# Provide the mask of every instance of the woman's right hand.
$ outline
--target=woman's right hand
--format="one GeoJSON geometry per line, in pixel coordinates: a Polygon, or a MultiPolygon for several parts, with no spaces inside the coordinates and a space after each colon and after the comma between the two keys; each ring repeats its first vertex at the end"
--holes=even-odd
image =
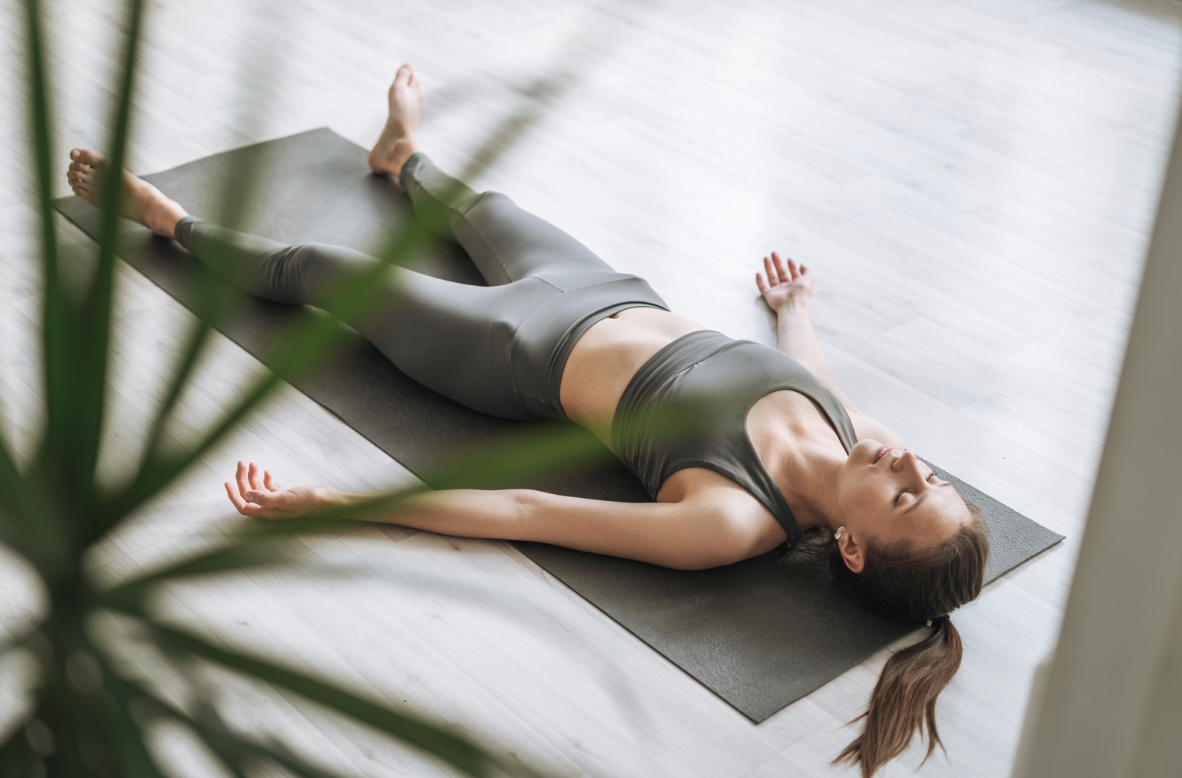
{"type": "Polygon", "coordinates": [[[304,486],[285,489],[276,485],[270,472],[265,470],[260,481],[258,466],[254,462],[246,463],[238,461],[235,482],[225,482],[227,493],[238,512],[249,517],[273,520],[296,517],[332,503],[337,490],[327,486],[304,486]]]}
{"type": "Polygon", "coordinates": [[[757,287],[767,303],[777,313],[783,305],[796,300],[808,300],[812,295],[814,284],[814,277],[811,271],[803,265],[797,265],[793,259],[789,258],[786,264],[776,252],[772,252],[770,257],[765,257],[763,261],[767,279],[766,283],[762,273],[756,273],[757,287]]]}

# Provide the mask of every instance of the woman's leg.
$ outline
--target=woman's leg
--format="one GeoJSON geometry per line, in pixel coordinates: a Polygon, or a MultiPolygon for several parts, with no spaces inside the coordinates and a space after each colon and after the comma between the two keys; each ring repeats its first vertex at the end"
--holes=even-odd
{"type": "MultiPolygon", "coordinates": [[[[403,66],[390,90],[390,118],[369,159],[375,173],[399,173],[418,210],[442,234],[460,240],[483,272],[491,287],[455,284],[387,265],[373,290],[375,303],[360,314],[333,305],[334,292],[380,261],[350,249],[319,244],[289,246],[196,221],[153,187],[127,174],[129,196],[124,215],[150,226],[157,234],[174,237],[200,258],[211,260],[221,253],[241,285],[256,295],[288,304],[309,304],[328,309],[367,337],[404,372],[421,383],[476,410],[509,418],[564,417],[558,393],[566,358],[582,333],[600,318],[637,305],[668,308],[643,280],[617,273],[569,235],[518,208],[506,196],[489,193],[479,195],[438,170],[419,152],[412,136],[423,96],[412,67],[403,66]]],[[[96,205],[98,171],[107,161],[78,149],[69,173],[75,192],[96,205]]]]}
{"type": "Polygon", "coordinates": [[[582,335],[599,320],[631,307],[644,306],[668,310],[668,306],[643,279],[617,272],[567,233],[517,207],[507,196],[489,192],[480,194],[438,170],[420,150],[414,136],[423,101],[422,88],[412,67],[403,65],[389,91],[389,120],[369,156],[369,164],[376,174],[395,175],[411,199],[419,218],[439,236],[460,242],[493,290],[508,290],[520,287],[537,294],[526,309],[514,295],[507,295],[484,314],[500,321],[517,321],[512,338],[499,353],[510,369],[515,394],[525,416],[566,418],[560,399],[562,377],[568,356],[582,335]],[[539,284],[558,294],[543,301],[539,284]]]}
{"type": "MultiPolygon", "coordinates": [[[[615,273],[591,256],[591,267],[564,274],[561,268],[489,287],[455,284],[381,263],[380,281],[372,287],[375,299],[368,312],[356,313],[333,305],[334,292],[359,274],[368,272],[379,260],[346,248],[316,244],[291,246],[213,226],[188,216],[183,208],[148,184],[124,171],[127,196],[123,204],[123,214],[150,227],[157,234],[177,239],[199,258],[213,263],[245,289],[266,299],[289,304],[312,304],[329,310],[370,339],[390,360],[415,380],[473,409],[508,418],[564,417],[558,391],[567,353],[584,330],[598,318],[633,305],[666,306],[641,280],[615,273]]],[[[98,206],[99,181],[110,160],[76,148],[68,176],[76,194],[98,206]]],[[[525,252],[542,260],[533,269],[546,269],[543,255],[525,252]]]]}
{"type": "Polygon", "coordinates": [[[476,264],[488,284],[497,286],[533,276],[546,278],[564,291],[617,277],[618,273],[581,243],[557,227],[523,210],[505,195],[494,192],[477,193],[458,180],[442,172],[420,151],[408,158],[400,173],[399,181],[411,199],[417,215],[439,236],[459,242],[476,264]]]}
{"type": "Polygon", "coordinates": [[[561,293],[539,279],[527,279],[509,286],[487,287],[457,284],[390,265],[368,255],[342,247],[311,243],[291,246],[226,229],[186,216],[175,225],[175,239],[203,261],[218,255],[219,266],[234,268],[235,282],[254,295],[285,304],[310,304],[327,310],[363,334],[402,371],[420,383],[475,410],[507,418],[529,418],[537,414],[522,408],[515,391],[509,355],[515,331],[530,313],[561,293]],[[363,311],[350,311],[333,303],[337,291],[361,275],[380,267],[382,272],[363,311]]]}
{"type": "Polygon", "coordinates": [[[620,277],[616,272],[577,240],[547,222],[520,209],[505,195],[489,192],[478,194],[456,179],[441,173],[419,149],[415,136],[424,98],[422,85],[410,64],[401,66],[388,92],[388,119],[367,160],[375,173],[396,176],[414,204],[417,215],[438,235],[460,243],[473,260],[489,285],[503,285],[529,277],[542,277],[558,289],[569,291],[620,277]]]}

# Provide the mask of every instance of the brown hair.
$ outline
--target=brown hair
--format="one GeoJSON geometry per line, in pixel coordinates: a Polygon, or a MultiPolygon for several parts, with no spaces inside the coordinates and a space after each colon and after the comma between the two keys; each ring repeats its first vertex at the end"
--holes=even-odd
{"type": "Polygon", "coordinates": [[[925,728],[930,739],[925,762],[940,741],[935,718],[936,698],[959,669],[962,655],[962,640],[947,614],[977,596],[982,588],[988,551],[988,531],[978,507],[966,501],[972,520],[940,548],[916,550],[909,541],[878,548],[872,542],[865,546],[865,566],[857,575],[848,569],[829,529],[812,530],[813,537],[800,544],[795,551],[807,558],[826,559],[835,578],[849,586],[864,602],[888,614],[907,619],[931,622],[932,632],[922,640],[893,654],[884,666],[867,706],[865,730],[833,760],[859,765],[864,778],[869,778],[885,763],[902,753],[910,744],[917,730],[922,738],[925,728]]]}

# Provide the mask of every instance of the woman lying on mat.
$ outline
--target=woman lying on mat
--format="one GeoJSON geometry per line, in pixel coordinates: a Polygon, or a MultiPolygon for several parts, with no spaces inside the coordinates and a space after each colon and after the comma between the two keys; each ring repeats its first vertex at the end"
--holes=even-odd
{"type": "MultiPolygon", "coordinates": [[[[431,230],[464,246],[489,286],[462,285],[390,266],[370,314],[345,317],[405,373],[434,390],[478,411],[511,419],[554,418],[570,420],[595,432],[644,483],[655,502],[634,504],[574,498],[527,490],[452,490],[424,494],[389,519],[402,525],[458,536],[537,541],[683,569],[708,568],[762,555],[786,544],[829,559],[833,570],[867,600],[901,616],[931,622],[931,635],[889,659],[870,700],[865,731],[840,756],[859,764],[866,776],[906,748],[916,730],[930,730],[929,754],[939,740],[934,718],[934,700],[960,666],[961,641],[947,614],[980,593],[988,545],[980,512],[904,447],[896,434],[858,409],[838,387],[809,320],[813,273],[773,252],[755,277],[760,293],[778,316],[779,349],[729,338],[673,312],[642,278],[616,272],[573,238],[494,192],[477,193],[441,172],[420,150],[414,135],[424,97],[415,70],[404,64],[389,91],[389,121],[368,159],[375,174],[394,176],[431,230]],[[690,406],[694,433],[660,440],[661,414],[690,406]]],[[[126,174],[125,214],[203,258],[220,250],[244,271],[239,283],[256,295],[282,303],[325,305],[336,289],[380,261],[347,248],[316,244],[289,246],[204,223],[142,180],[126,174]]],[[[326,487],[278,488],[269,474],[240,462],[235,483],[225,485],[236,508],[247,516],[273,519],[363,498],[326,487]]],[[[76,194],[93,204],[105,158],[76,148],[67,176],[76,194]]]]}

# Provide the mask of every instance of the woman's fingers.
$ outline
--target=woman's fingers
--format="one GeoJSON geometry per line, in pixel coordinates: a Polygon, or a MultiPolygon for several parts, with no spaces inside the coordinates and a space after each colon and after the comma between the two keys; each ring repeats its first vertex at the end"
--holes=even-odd
{"type": "Polygon", "coordinates": [[[238,461],[234,483],[227,481],[224,485],[230,500],[240,514],[253,518],[274,519],[286,515],[286,511],[281,507],[282,499],[280,495],[283,491],[277,487],[269,471],[264,471],[261,484],[259,477],[259,468],[255,463],[238,461]]]}
{"type": "Polygon", "coordinates": [[[763,262],[768,281],[768,287],[772,287],[793,282],[809,271],[803,264],[799,265],[791,258],[784,259],[776,252],[771,252],[770,257],[764,257],[763,262]]]}
{"type": "Polygon", "coordinates": [[[761,294],[766,294],[768,288],[766,283],[764,281],[762,274],[757,272],[755,276],[756,280],[757,287],[761,294]]]}
{"type": "Polygon", "coordinates": [[[240,495],[238,491],[231,482],[228,481],[224,484],[230,500],[237,510],[241,512],[246,503],[245,499],[240,495]]]}
{"type": "Polygon", "coordinates": [[[795,263],[789,258],[788,265],[786,268],[784,261],[776,252],[772,252],[772,258],[780,277],[780,281],[786,283],[791,281],[796,275],[792,272],[795,263]]]}
{"type": "Polygon", "coordinates": [[[246,494],[255,495],[251,491],[241,492],[230,482],[225,482],[224,486],[231,501],[240,514],[254,518],[273,519],[282,514],[282,511],[274,507],[269,507],[247,499],[246,494]]]}
{"type": "Polygon", "coordinates": [[[796,280],[800,276],[800,271],[794,259],[790,258],[786,259],[786,270],[785,263],[775,251],[772,255],[781,273],[782,279],[787,282],[796,280]]]}
{"type": "Polygon", "coordinates": [[[256,504],[252,504],[244,497],[244,493],[240,492],[231,482],[225,482],[225,486],[228,495],[232,503],[240,514],[251,516],[257,516],[262,509],[256,504]]]}
{"type": "Polygon", "coordinates": [[[248,469],[245,462],[239,461],[237,466],[236,475],[236,479],[239,493],[244,496],[246,492],[250,490],[251,486],[248,480],[248,469]]]}
{"type": "Polygon", "coordinates": [[[256,463],[250,461],[248,472],[250,487],[255,490],[261,490],[262,486],[259,477],[258,467],[256,463]]]}

